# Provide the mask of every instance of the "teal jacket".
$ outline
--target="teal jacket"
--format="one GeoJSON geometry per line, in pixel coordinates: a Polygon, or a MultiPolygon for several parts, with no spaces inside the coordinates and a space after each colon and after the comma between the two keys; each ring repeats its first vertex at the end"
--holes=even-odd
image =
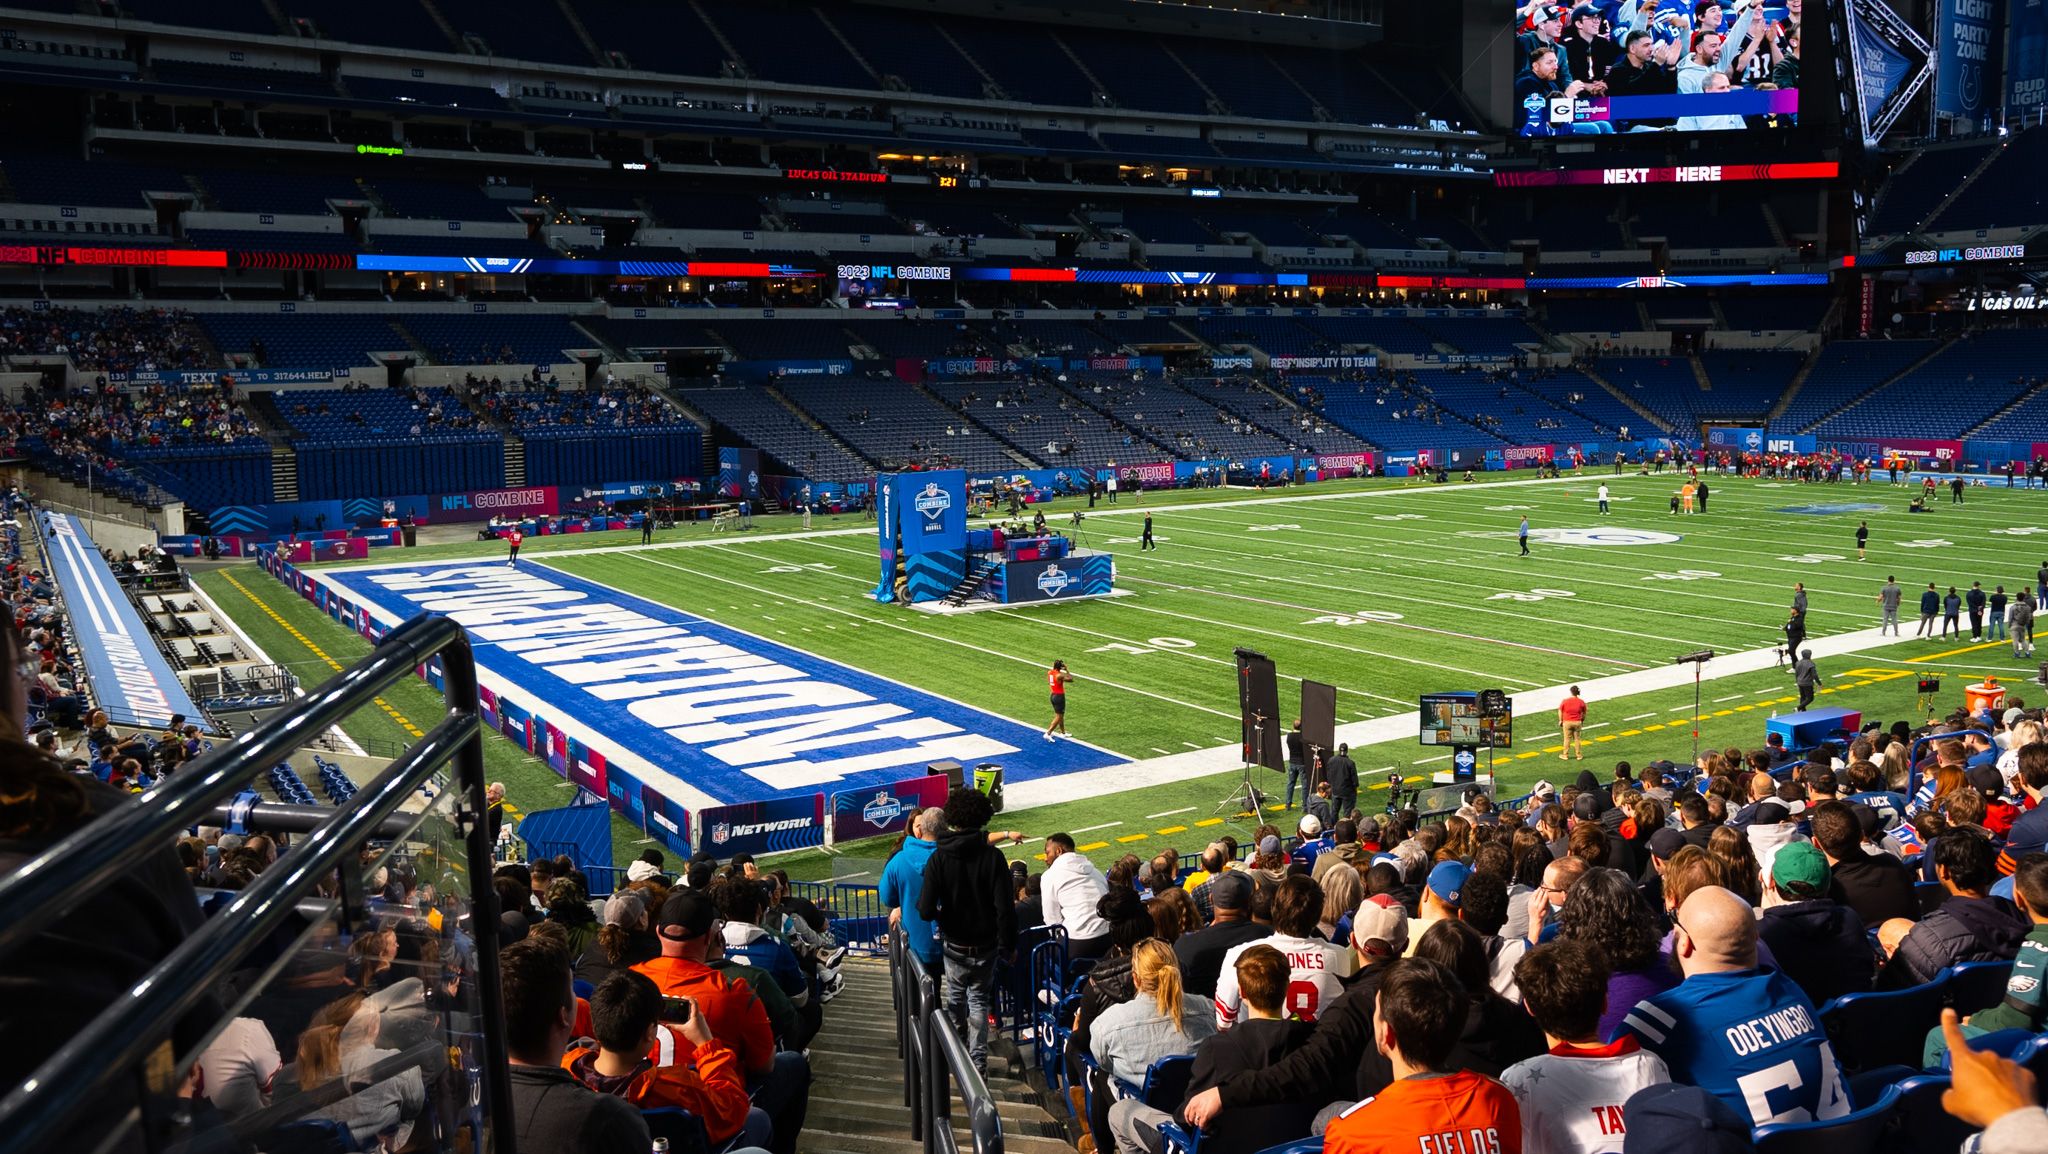
{"type": "Polygon", "coordinates": [[[935,849],[935,843],[912,836],[906,838],[901,849],[885,866],[880,885],[881,902],[884,906],[901,910],[901,921],[909,948],[926,964],[937,964],[942,958],[942,947],[936,936],[934,924],[918,912],[918,901],[924,881],[926,863],[935,849]]]}

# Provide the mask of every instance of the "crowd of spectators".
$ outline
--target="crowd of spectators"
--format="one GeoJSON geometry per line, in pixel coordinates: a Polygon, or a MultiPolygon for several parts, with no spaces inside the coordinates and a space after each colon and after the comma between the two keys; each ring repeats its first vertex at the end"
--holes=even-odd
{"type": "Polygon", "coordinates": [[[0,309],[0,356],[68,356],[81,372],[94,373],[208,369],[206,345],[190,315],[181,309],[139,309],[123,308],[87,310],[63,309],[26,310],[18,308],[0,309]]]}
{"type": "Polygon", "coordinates": [[[609,376],[602,387],[563,391],[558,380],[550,377],[541,388],[517,393],[506,392],[498,381],[472,383],[487,412],[517,425],[531,427],[611,427],[668,425],[682,421],[680,414],[662,398],[644,386],[619,382],[609,376]]]}
{"type": "MultiPolygon", "coordinates": [[[[1126,853],[1104,873],[1063,833],[1045,838],[1041,874],[1005,860],[987,799],[969,789],[920,814],[884,871],[881,894],[913,954],[944,987],[947,1007],[978,1063],[985,1060],[995,974],[1032,926],[1057,926],[1085,976],[1061,1011],[1064,1068],[1085,1151],[1162,1154],[1164,1126],[1203,1127],[1203,1148],[1241,1154],[1320,1135],[1330,1151],[1428,1150],[1431,1134],[1488,1134],[1473,1150],[1579,1151],[1747,1149],[1752,1129],[1775,1122],[1841,1119],[1855,1109],[1846,1074],[1862,1072],[1864,1055],[1836,1053],[1819,1010],[1843,995],[1920,987],[1966,961],[2018,961],[1997,1004],[1956,1006],[1961,1019],[1900,1023],[1924,1034],[1928,1067],[1960,1042],[2010,1027],[2039,1032],[2048,1018],[2048,816],[2048,732],[2040,715],[2012,711],[1900,726],[1792,755],[1779,744],[1704,753],[1693,766],[1616,764],[1611,782],[1586,769],[1564,790],[1542,782],[1523,803],[1498,809],[1482,794],[1442,820],[1339,810],[1324,783],[1290,832],[1267,823],[1242,847],[1230,836],[1205,847],[1191,870],[1173,848],[1147,860],[1126,853]],[[1192,1082],[1177,1105],[1131,1095],[1156,1062],[1192,1056],[1192,1082]]],[[[2024,1118],[1990,1114],[1985,1149],[2038,1149],[1991,1141],[2048,1125],[2029,1097],[2024,1118]]]]}

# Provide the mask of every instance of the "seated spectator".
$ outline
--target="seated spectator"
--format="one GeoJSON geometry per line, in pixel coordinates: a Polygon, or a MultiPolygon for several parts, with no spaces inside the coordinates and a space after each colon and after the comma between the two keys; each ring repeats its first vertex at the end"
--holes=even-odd
{"type": "Polygon", "coordinates": [[[1241,871],[1232,871],[1217,878],[1210,884],[1209,897],[1215,913],[1208,927],[1184,935],[1174,946],[1189,994],[1207,998],[1215,997],[1225,955],[1234,947],[1272,935],[1274,927],[1252,920],[1251,909],[1254,887],[1250,878],[1241,871]]]}
{"type": "Polygon", "coordinates": [[[1362,877],[1356,869],[1328,870],[1318,882],[1323,892],[1323,908],[1317,928],[1324,938],[1334,944],[1348,949],[1352,915],[1364,897],[1362,877]]]}
{"type": "Polygon", "coordinates": [[[1764,904],[1758,924],[1759,940],[1768,945],[1779,969],[1799,985],[1816,1007],[1840,995],[1871,990],[1876,976],[1875,964],[1866,931],[1855,911],[1830,900],[1831,873],[1824,853],[1809,843],[1795,843],[1781,848],[1773,858],[1771,875],[1765,881],[1764,904]]]}
{"type": "Polygon", "coordinates": [[[1096,1020],[1089,1051],[1107,1074],[1135,1084],[1142,1083],[1152,1064],[1163,1058],[1192,1053],[1196,1045],[1216,1032],[1206,1001],[1183,990],[1178,964],[1170,948],[1150,938],[1132,950],[1132,977],[1135,993],[1131,1001],[1107,1008],[1096,1020]]]}
{"type": "MultiPolygon", "coordinates": [[[[1479,934],[1488,956],[1491,988],[1513,1003],[1521,1000],[1513,978],[1513,967],[1527,951],[1529,944],[1525,937],[1506,937],[1503,933],[1510,901],[1502,864],[1493,868],[1475,868],[1467,877],[1460,896],[1460,919],[1479,934]]],[[[1497,845],[1482,847],[1477,860],[1484,864],[1491,857],[1499,863],[1506,863],[1506,851],[1497,845]]]]}
{"type": "Polygon", "coordinates": [[[576,1080],[598,1093],[622,1098],[641,1110],[679,1108],[698,1116],[714,1149],[745,1131],[745,1147],[765,1146],[773,1130],[766,1112],[751,1107],[736,1054],[715,1038],[691,999],[681,999],[690,1012],[674,1027],[660,1023],[664,1000],[658,988],[645,976],[622,968],[600,983],[589,998],[591,1022],[598,1047],[570,1049],[561,1062],[576,1080]]]}
{"type": "MultiPolygon", "coordinates": [[[[1867,929],[1895,919],[1916,921],[1921,913],[1912,873],[1899,859],[1881,851],[1872,851],[1865,843],[1861,812],[1874,812],[1851,803],[1826,802],[1816,806],[1809,817],[1814,843],[1825,855],[1831,876],[1829,899],[1854,911],[1867,929]]],[[[2048,749],[2043,752],[2043,772],[2048,775],[2048,749]]]]}
{"type": "Polygon", "coordinates": [[[2011,902],[1988,892],[1995,879],[1995,850],[1987,838],[1967,830],[1947,830],[1937,838],[1932,849],[1936,875],[1951,897],[1899,937],[1900,927],[1893,922],[1879,927],[1880,941],[1896,938],[1898,942],[1878,978],[1878,989],[1895,990],[1928,983],[1943,969],[1965,961],[2013,960],[2032,923],[2011,902]]]}
{"type": "Polygon", "coordinates": [[[1591,868],[1584,858],[1568,854],[1557,858],[1544,869],[1541,882],[1529,896],[1526,903],[1528,912],[1528,939],[1534,944],[1553,939],[1558,932],[1557,913],[1566,904],[1569,891],[1591,868]]]}
{"type": "MultiPolygon", "coordinates": [[[[1997,860],[1998,871],[2003,875],[2012,875],[2021,856],[2048,848],[2048,805],[2043,804],[2044,797],[2048,797],[2048,745],[2037,741],[2020,746],[2010,754],[2014,762],[2016,788],[2024,793],[2030,804],[2026,812],[2017,818],[2006,834],[2006,843],[1997,860]]],[[[2038,723],[2022,722],[2021,727],[2034,726],[2038,734],[2038,723]]]]}
{"type": "Polygon", "coordinates": [[[1411,953],[1427,929],[1436,922],[1444,920],[1457,920],[1460,916],[1461,893],[1470,871],[1464,864],[1454,861],[1445,861],[1437,864],[1429,870],[1420,893],[1421,906],[1418,917],[1410,924],[1409,933],[1411,953]]]}
{"type": "Polygon", "coordinates": [[[618,890],[606,900],[601,928],[576,961],[576,979],[598,986],[615,971],[637,965],[660,955],[660,945],[652,930],[652,919],[645,894],[637,889],[618,890]]]}
{"type": "MultiPolygon", "coordinates": [[[[1461,922],[1448,921],[1432,924],[1411,956],[1429,958],[1451,970],[1459,979],[1468,1001],[1467,1019],[1451,1056],[1456,1067],[1495,1076],[1511,1064],[1543,1052],[1542,1035],[1527,1013],[1492,990],[1485,945],[1475,930],[1461,922]]],[[[1389,1078],[1396,1077],[1389,1066],[1385,1072],[1389,1078]]]]}
{"type": "Polygon", "coordinates": [[[654,923],[663,955],[632,968],[654,980],[665,996],[691,997],[714,1035],[737,1053],[756,1103],[775,1120],[775,1138],[770,1148],[777,1154],[792,1154],[808,1108],[811,1073],[808,1061],[801,1052],[776,1053],[767,1012],[746,981],[732,979],[707,965],[717,917],[711,897],[697,890],[677,889],[666,899],[654,923]]]}
{"type": "MultiPolygon", "coordinates": [[[[1482,1142],[1487,1150],[1518,1151],[1522,1124],[1515,1096],[1493,1079],[1457,1065],[1451,1057],[1465,1021],[1469,997],[1456,976],[1442,965],[1417,956],[1396,962],[1381,982],[1372,1025],[1373,1043],[1393,1067],[1394,1079],[1386,1089],[1352,1107],[1330,1122],[1324,1135],[1327,1154],[1405,1154],[1434,1149],[1443,1134],[1456,1134],[1461,1142],[1482,1142]]],[[[1456,923],[1441,923],[1434,933],[1456,923]]]]}
{"type": "Polygon", "coordinates": [[[1751,1128],[1745,1119],[1716,1096],[1700,1088],[1676,1082],[1664,1082],[1637,1091],[1622,1106],[1623,1154],[1752,1154],[1751,1128]]]}
{"type": "MultiPolygon", "coordinates": [[[[1240,951],[1231,965],[1244,1010],[1233,1028],[1206,1039],[1196,1050],[1188,1093],[1195,1096],[1238,1072],[1262,1070],[1301,1048],[1314,1029],[1307,1023],[1289,1018],[1286,1006],[1291,966],[1279,949],[1259,941],[1240,951]]],[[[1232,1112],[1203,1135],[1202,1148],[1222,1154],[1251,1154],[1289,1136],[1306,1134],[1313,1108],[1294,1103],[1232,1112]]],[[[1124,1099],[1110,1108],[1110,1124],[1120,1154],[1158,1154],[1164,1148],[1157,1127],[1172,1116],[1147,1106],[1140,1099],[1124,1099]]]]}
{"type": "Polygon", "coordinates": [[[519,1148],[586,1154],[646,1154],[653,1140],[639,1111],[621,1098],[595,1093],[561,1067],[577,1011],[568,956],[550,943],[528,939],[500,951],[501,991],[511,1070],[511,1102],[519,1148]]]}
{"type": "Polygon", "coordinates": [[[569,935],[571,958],[578,958],[597,935],[599,923],[581,886],[572,877],[556,876],[550,880],[545,892],[544,904],[547,910],[548,920],[560,923],[569,935]]]}
{"type": "Polygon", "coordinates": [[[1568,902],[1559,910],[1559,939],[1598,944],[1609,964],[1610,984],[1607,1006],[1599,1018],[1600,1037],[1612,1038],[1632,1005],[1678,985],[1678,979],[1660,954],[1661,936],[1655,918],[1641,890],[1614,871],[1593,870],[1571,888],[1568,902]]]}
{"type": "MultiPolygon", "coordinates": [[[[1137,994],[1133,976],[1133,951],[1138,944],[1154,936],[1154,918],[1134,890],[1111,890],[1098,900],[1099,915],[1110,928],[1110,952],[1092,968],[1073,1021],[1066,1057],[1069,1087],[1079,1090],[1082,1080],[1081,1056],[1089,1052],[1094,1022],[1106,1009],[1129,1001],[1137,994]]],[[[1075,1094],[1076,1116],[1082,1115],[1079,1094],[1075,1094]]],[[[1107,1127],[1106,1113],[1100,1121],[1107,1127]]]]}
{"type": "MultiPolygon", "coordinates": [[[[773,975],[756,965],[744,954],[728,953],[722,933],[706,947],[705,965],[728,978],[743,983],[760,1002],[767,1015],[772,1033],[782,1050],[802,1050],[816,1034],[822,1025],[822,1007],[818,998],[800,1010],[773,975]]],[[[751,885],[755,883],[722,879],[708,881],[703,891],[716,906],[722,887],[729,885],[751,885]]]]}
{"type": "Polygon", "coordinates": [[[1674,956],[1686,977],[1678,986],[1634,1005],[1616,1038],[1629,1036],[1665,1061],[1674,1080],[1696,1085],[1719,1097],[1754,1127],[1768,1123],[1834,1119],[1852,1111],[1839,1067],[1812,1005],[1794,982],[1780,973],[1757,968],[1755,911],[1738,895],[1722,887],[1705,887],[1688,894],[1676,917],[1674,956]]]}
{"type": "MultiPolygon", "coordinates": [[[[1316,926],[1323,909],[1323,891],[1310,877],[1286,877],[1271,899],[1271,934],[1257,941],[1280,950],[1289,962],[1288,1012],[1306,1022],[1313,1023],[1321,1006],[1343,992],[1342,980],[1355,972],[1353,953],[1320,937],[1316,926]]],[[[1236,1019],[1241,1005],[1235,983],[1235,960],[1248,946],[1243,944],[1224,954],[1213,1000],[1217,1029],[1228,1029],[1236,1019]]]]}
{"type": "Polygon", "coordinates": [[[769,973],[794,1005],[802,1011],[810,1005],[809,982],[790,947],[769,934],[758,922],[762,911],[762,886],[757,882],[732,879],[713,883],[712,896],[724,921],[724,943],[726,955],[740,959],[769,973]]]}
{"type": "MultiPolygon", "coordinates": [[[[2048,1010],[2048,916],[2048,854],[2036,852],[2024,855],[2014,875],[2014,901],[2034,925],[2017,952],[2001,1002],[1990,1007],[1956,1006],[1965,1015],[1961,1029],[1966,1039],[2002,1029],[2021,1029],[2038,1033],[2048,1010]]],[[[1944,1045],[1943,1030],[1931,1030],[1924,1065],[1938,1066],[1944,1045]]]]}
{"type": "Polygon", "coordinates": [[[1526,1008],[1544,1034],[1550,1052],[1521,1061],[1503,1072],[1500,1079],[1515,1095],[1522,1115],[1522,1154],[1622,1154],[1625,1132],[1614,1123],[1628,1099],[1644,1087],[1670,1081],[1669,1071],[1662,1059],[1641,1049],[1634,1036],[1624,1035],[1606,1043],[1601,1020],[1611,1003],[1611,974],[1603,948],[1593,942],[1567,938],[1533,949],[1517,964],[1515,977],[1526,1008]]]}

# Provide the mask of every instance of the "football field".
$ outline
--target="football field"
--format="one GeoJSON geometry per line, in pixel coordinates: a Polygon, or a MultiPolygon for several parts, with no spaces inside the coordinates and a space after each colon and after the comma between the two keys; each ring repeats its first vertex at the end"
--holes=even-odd
{"type": "MultiPolygon", "coordinates": [[[[1339,720],[1368,782],[1446,768],[1447,755],[1418,744],[1413,716],[1420,693],[1500,687],[1518,700],[1514,747],[1494,755],[1504,794],[1591,767],[1605,780],[1615,760],[1690,759],[1695,723],[1704,746],[1758,746],[1767,716],[1795,708],[1790,675],[1774,661],[1796,582],[1805,582],[1825,704],[1861,709],[1869,721],[1916,717],[1918,673],[1943,676],[1939,712],[1961,704],[1963,685],[1993,674],[2038,699],[2035,663],[1968,634],[1915,639],[1920,591],[2029,585],[2048,553],[2047,492],[1973,487],[1953,506],[1945,489],[1931,514],[1908,515],[1909,489],[1714,478],[1704,513],[1669,514],[1676,476],[1588,476],[1443,486],[1341,483],[1270,494],[1237,489],[1097,507],[1077,528],[1084,545],[1117,553],[1120,597],[940,616],[873,601],[879,574],[872,528],[850,516],[802,535],[791,518],[764,519],[753,537],[694,534],[640,548],[637,533],[535,540],[520,560],[558,569],[1033,725],[1049,721],[1044,669],[1057,657],[1073,670],[1068,722],[1075,736],[1139,762],[1016,790],[1009,821],[1036,838],[1056,829],[1095,829],[1093,855],[1198,847],[1215,802],[1229,792],[1238,727],[1232,649],[1248,646],[1275,659],[1283,714],[1293,717],[1300,678],[1336,685],[1339,720]],[[1558,766],[1554,701],[1575,682],[1591,701],[1586,762],[1558,766]],[[1902,639],[1877,638],[1876,592],[1890,575],[1906,588],[1902,639]],[[1722,655],[1705,666],[1695,713],[1693,671],[1672,659],[1703,648],[1722,655]],[[1140,552],[1139,523],[1151,511],[1158,548],[1140,552]],[[1859,562],[1853,533],[1861,520],[1870,525],[1869,559],[1859,562]],[[1530,555],[1519,555],[1517,525],[1529,518],[1530,555]],[[1595,488],[1610,485],[1610,513],[1598,512],[1595,488]]],[[[421,556],[497,556],[501,548],[485,543],[411,551],[421,556]]],[[[261,571],[237,570],[237,580],[269,589],[268,606],[291,599],[261,571]]],[[[1064,497],[1047,514],[1063,530],[1084,501],[1064,497]]],[[[800,864],[806,875],[837,876],[828,854],[800,864]]],[[[229,591],[222,604],[244,626],[265,614],[241,612],[229,591]]]]}

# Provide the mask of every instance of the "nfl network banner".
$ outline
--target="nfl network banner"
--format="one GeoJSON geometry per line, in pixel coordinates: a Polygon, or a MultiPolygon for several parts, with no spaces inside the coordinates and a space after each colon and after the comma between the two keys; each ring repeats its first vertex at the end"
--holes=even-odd
{"type": "Polygon", "coordinates": [[[946,799],[949,780],[945,775],[927,775],[873,789],[838,793],[831,796],[832,821],[827,832],[826,845],[896,834],[907,830],[911,818],[918,810],[943,805],[946,799]]]}
{"type": "Polygon", "coordinates": [[[148,628],[76,516],[50,514],[44,522],[51,548],[49,562],[79,636],[87,677],[99,705],[119,724],[153,727],[168,724],[174,715],[182,715],[205,730],[206,721],[157,647],[148,628]]]}
{"type": "Polygon", "coordinates": [[[707,808],[699,813],[696,849],[724,859],[741,852],[759,855],[823,845],[825,829],[824,794],[811,794],[707,808]]]}

